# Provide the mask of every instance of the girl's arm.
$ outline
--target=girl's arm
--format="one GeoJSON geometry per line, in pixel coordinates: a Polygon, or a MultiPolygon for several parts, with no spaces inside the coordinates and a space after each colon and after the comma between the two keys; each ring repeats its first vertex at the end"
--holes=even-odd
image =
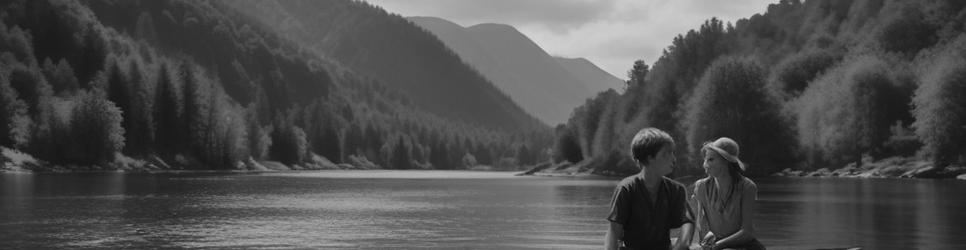
{"type": "Polygon", "coordinates": [[[750,240],[754,239],[754,232],[755,232],[753,220],[757,197],[757,186],[752,182],[748,182],[745,187],[741,202],[741,210],[740,212],[742,220],[741,229],[737,231],[737,232],[726,237],[718,240],[715,245],[716,250],[726,248],[729,246],[736,245],[748,242],[750,240]]]}
{"type": "Polygon", "coordinates": [[[701,202],[704,193],[700,190],[703,190],[703,185],[699,183],[695,187],[694,192],[692,198],[696,206],[695,215],[696,237],[695,237],[699,245],[704,245],[714,236],[710,231],[710,226],[706,223],[710,223],[705,220],[706,216],[704,212],[705,210],[703,206],[706,205],[701,202]]]}

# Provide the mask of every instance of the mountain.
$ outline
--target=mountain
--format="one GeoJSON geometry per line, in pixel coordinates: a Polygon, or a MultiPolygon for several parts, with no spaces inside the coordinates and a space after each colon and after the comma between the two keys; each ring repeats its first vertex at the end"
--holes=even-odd
{"type": "Polygon", "coordinates": [[[42,163],[21,167],[37,170],[267,169],[378,168],[401,169],[460,169],[484,165],[507,170],[545,160],[551,130],[529,115],[450,52],[435,37],[407,21],[357,1],[311,2],[312,11],[329,13],[341,17],[312,23],[317,26],[337,27],[326,35],[328,43],[305,43],[292,37],[292,31],[280,30],[233,8],[234,1],[131,0],[127,1],[13,0],[0,3],[0,147],[31,155],[42,163]],[[349,42],[376,37],[378,42],[349,42]],[[395,41],[404,45],[386,48],[395,41]],[[321,44],[339,47],[331,51],[321,44]]]}
{"type": "Polygon", "coordinates": [[[549,124],[558,124],[566,121],[571,110],[595,94],[582,79],[575,76],[535,43],[510,25],[487,23],[464,27],[441,18],[429,17],[408,17],[407,19],[433,33],[465,62],[473,67],[506,93],[525,110],[549,124]]]}
{"type": "Polygon", "coordinates": [[[347,68],[371,77],[406,94],[419,107],[444,117],[494,128],[514,130],[521,128],[547,128],[522,109],[484,77],[464,63],[433,35],[405,19],[362,1],[328,0],[324,1],[304,0],[282,1],[225,1],[227,5],[257,20],[318,54],[338,62],[347,68]]]}
{"type": "Polygon", "coordinates": [[[557,61],[559,63],[573,75],[582,81],[587,88],[593,92],[600,92],[608,90],[606,89],[622,90],[626,84],[624,81],[599,68],[599,67],[590,61],[584,58],[572,58],[554,57],[557,61]]]}

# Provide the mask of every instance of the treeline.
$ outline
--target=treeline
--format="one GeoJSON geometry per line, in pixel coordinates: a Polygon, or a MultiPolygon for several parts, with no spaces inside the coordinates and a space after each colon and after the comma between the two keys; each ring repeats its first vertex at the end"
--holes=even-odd
{"type": "Polygon", "coordinates": [[[412,104],[411,97],[372,78],[363,76],[314,54],[248,21],[245,17],[215,2],[175,1],[10,1],[2,5],[0,40],[0,146],[21,150],[53,164],[68,166],[113,165],[119,155],[144,160],[169,169],[239,169],[264,160],[280,161],[294,168],[317,168],[330,162],[364,168],[439,169],[462,169],[484,164],[510,170],[548,158],[551,133],[538,129],[494,129],[434,115],[412,104]]]}
{"type": "Polygon", "coordinates": [[[687,165],[683,174],[701,173],[699,148],[704,142],[723,136],[732,137],[742,145],[741,158],[751,164],[751,174],[767,174],[786,168],[809,169],[842,167],[850,163],[862,164],[862,158],[880,159],[893,156],[918,157],[933,161],[938,168],[964,163],[966,135],[966,77],[966,35],[964,4],[959,1],[895,1],[865,0],[843,1],[814,0],[803,3],[797,0],[784,0],[769,6],[767,12],[728,25],[712,17],[697,29],[678,36],[651,68],[642,59],[633,64],[625,93],[605,92],[575,110],[569,122],[557,127],[553,160],[590,163],[597,172],[627,174],[636,171],[627,149],[633,134],[642,127],[653,126],[669,131],[677,140],[678,163],[687,165]]]}

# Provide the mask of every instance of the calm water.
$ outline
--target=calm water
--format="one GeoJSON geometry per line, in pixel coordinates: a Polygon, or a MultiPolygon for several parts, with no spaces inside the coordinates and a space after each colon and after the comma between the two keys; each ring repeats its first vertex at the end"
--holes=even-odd
{"type": "MultiPolygon", "coordinates": [[[[600,248],[607,224],[604,219],[615,180],[513,177],[511,173],[481,172],[330,171],[288,173],[244,174],[0,174],[0,248],[367,248],[532,248],[577,249],[600,248]]],[[[761,241],[771,249],[806,249],[858,247],[869,249],[966,249],[966,238],[962,234],[966,220],[966,181],[825,179],[760,179],[759,207],[756,220],[761,241]]]]}

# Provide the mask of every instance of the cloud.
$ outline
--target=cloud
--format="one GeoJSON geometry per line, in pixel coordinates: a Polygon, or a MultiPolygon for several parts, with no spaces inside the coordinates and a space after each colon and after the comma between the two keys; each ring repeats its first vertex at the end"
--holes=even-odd
{"type": "Polygon", "coordinates": [[[642,59],[652,65],[676,36],[697,28],[706,20],[715,17],[727,22],[733,22],[766,11],[767,5],[779,0],[543,0],[369,0],[369,2],[404,16],[432,16],[444,18],[464,26],[469,26],[481,23],[502,23],[514,26],[551,54],[566,57],[585,57],[618,78],[626,78],[626,73],[635,60],[642,59]]]}

